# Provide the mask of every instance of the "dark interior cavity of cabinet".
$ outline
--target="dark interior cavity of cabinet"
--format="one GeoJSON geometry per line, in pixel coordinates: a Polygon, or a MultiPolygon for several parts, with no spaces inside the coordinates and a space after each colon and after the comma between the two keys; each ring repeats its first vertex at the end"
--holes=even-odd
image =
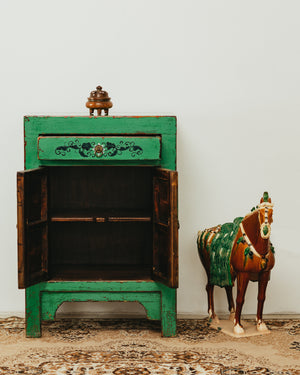
{"type": "Polygon", "coordinates": [[[153,249],[153,168],[147,167],[80,167],[50,167],[48,180],[49,208],[49,278],[60,280],[81,280],[146,279],[151,278],[153,249]]]}

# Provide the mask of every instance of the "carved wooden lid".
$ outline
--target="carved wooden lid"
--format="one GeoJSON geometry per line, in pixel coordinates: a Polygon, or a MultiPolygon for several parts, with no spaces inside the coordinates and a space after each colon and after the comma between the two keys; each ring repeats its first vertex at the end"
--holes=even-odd
{"type": "Polygon", "coordinates": [[[110,101],[111,98],[109,97],[107,92],[103,90],[101,86],[97,86],[95,90],[90,93],[90,98],[89,96],[88,101],[95,102],[101,102],[106,101],[104,102],[110,101]]]}

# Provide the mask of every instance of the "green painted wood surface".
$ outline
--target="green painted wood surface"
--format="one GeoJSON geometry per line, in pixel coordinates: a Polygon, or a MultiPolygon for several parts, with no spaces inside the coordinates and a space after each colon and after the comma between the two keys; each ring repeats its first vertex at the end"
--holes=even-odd
{"type": "Polygon", "coordinates": [[[176,336],[176,323],[177,309],[176,290],[168,287],[162,284],[162,293],[161,314],[161,318],[162,336],[167,337],[172,337],[176,336]]]}
{"type": "Polygon", "coordinates": [[[159,292],[138,292],[140,293],[132,292],[101,292],[42,292],[41,295],[42,315],[41,316],[42,320],[54,320],[57,308],[64,302],[82,302],[86,301],[101,302],[110,302],[114,301],[123,302],[137,302],[143,305],[146,311],[147,318],[153,320],[161,320],[161,311],[160,307],[161,295],[159,292]]]}
{"type": "Polygon", "coordinates": [[[157,292],[165,291],[165,288],[170,289],[162,284],[158,282],[152,281],[50,281],[48,282],[44,282],[39,284],[43,291],[51,291],[55,292],[70,291],[74,291],[78,292],[83,291],[88,291],[92,292],[97,291],[105,291],[109,292],[122,291],[126,292],[133,291],[138,292],[145,291],[154,292],[159,291],[157,292]]]}
{"type": "Polygon", "coordinates": [[[146,311],[147,318],[157,320],[161,319],[162,331],[162,335],[166,337],[171,337],[176,335],[176,290],[154,281],[103,282],[49,282],[36,284],[26,289],[26,337],[41,337],[41,320],[53,320],[57,309],[65,301],[134,301],[143,305],[146,311]]]}
{"type": "Polygon", "coordinates": [[[97,161],[101,159],[102,161],[113,160],[123,160],[127,161],[146,160],[160,160],[161,140],[159,136],[136,137],[130,136],[104,136],[100,137],[94,136],[90,137],[76,136],[78,137],[64,136],[43,136],[38,138],[38,159],[41,160],[90,160],[97,161]],[[103,152],[97,154],[94,147],[98,145],[102,147],[103,152]]]}
{"type": "MultiPolygon", "coordinates": [[[[161,136],[161,159],[155,161],[143,160],[143,163],[139,160],[131,160],[129,165],[155,165],[172,170],[176,170],[176,117],[168,116],[119,117],[68,117],[26,116],[24,120],[25,160],[25,169],[32,169],[44,165],[46,166],[57,165],[57,160],[38,160],[38,146],[37,148],[38,137],[43,136],[55,135],[59,136],[64,135],[107,135],[111,136],[121,134],[130,136],[157,135],[161,136]]],[[[128,161],[124,160],[116,160],[104,161],[100,157],[98,161],[90,160],[72,160],[60,161],[58,165],[128,165],[128,161]]]]}
{"type": "Polygon", "coordinates": [[[31,287],[26,288],[25,295],[25,303],[26,305],[25,312],[26,320],[25,318],[26,330],[26,336],[34,338],[41,336],[41,315],[40,292],[40,287],[45,283],[40,283],[34,285],[31,287]]]}
{"type": "MultiPolygon", "coordinates": [[[[176,118],[171,116],[116,117],[64,117],[30,116],[24,118],[25,169],[36,168],[40,166],[97,165],[153,165],[169,169],[176,170],[176,118]],[[161,136],[160,160],[104,160],[100,158],[96,160],[44,160],[38,158],[38,137],[49,136],[87,136],[105,136],[109,137],[126,134],[128,136],[161,136]]],[[[49,282],[38,283],[26,289],[26,337],[41,337],[41,319],[53,319],[55,312],[61,303],[78,298],[83,301],[94,300],[104,300],[108,301],[119,300],[133,300],[142,304],[145,308],[150,319],[161,319],[162,335],[166,337],[176,336],[176,290],[159,283],[151,281],[97,282],[49,282]]]]}

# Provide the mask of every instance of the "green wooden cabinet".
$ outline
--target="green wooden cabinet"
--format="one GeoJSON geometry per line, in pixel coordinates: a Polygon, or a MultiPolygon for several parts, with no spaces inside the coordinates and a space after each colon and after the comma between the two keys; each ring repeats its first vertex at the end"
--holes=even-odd
{"type": "Polygon", "coordinates": [[[54,319],[57,308],[66,301],[137,301],[144,306],[148,319],[161,319],[163,336],[174,336],[176,332],[176,289],[178,285],[178,211],[176,159],[176,117],[24,117],[25,153],[25,170],[17,173],[18,197],[18,260],[19,288],[26,288],[26,333],[28,337],[41,337],[41,320],[54,319]]]}

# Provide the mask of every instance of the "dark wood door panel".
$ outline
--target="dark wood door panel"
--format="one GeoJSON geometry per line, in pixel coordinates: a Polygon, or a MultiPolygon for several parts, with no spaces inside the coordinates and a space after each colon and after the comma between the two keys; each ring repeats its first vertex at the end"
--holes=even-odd
{"type": "Polygon", "coordinates": [[[47,279],[48,267],[48,193],[48,181],[46,168],[39,168],[37,169],[22,171],[17,173],[17,190],[18,208],[17,212],[18,228],[18,276],[19,288],[24,288],[47,279]]]}
{"type": "Polygon", "coordinates": [[[154,206],[153,221],[154,221],[153,228],[153,277],[158,280],[163,282],[167,285],[174,288],[178,287],[178,177],[177,172],[164,169],[158,169],[154,171],[153,184],[153,197],[154,206]]]}

